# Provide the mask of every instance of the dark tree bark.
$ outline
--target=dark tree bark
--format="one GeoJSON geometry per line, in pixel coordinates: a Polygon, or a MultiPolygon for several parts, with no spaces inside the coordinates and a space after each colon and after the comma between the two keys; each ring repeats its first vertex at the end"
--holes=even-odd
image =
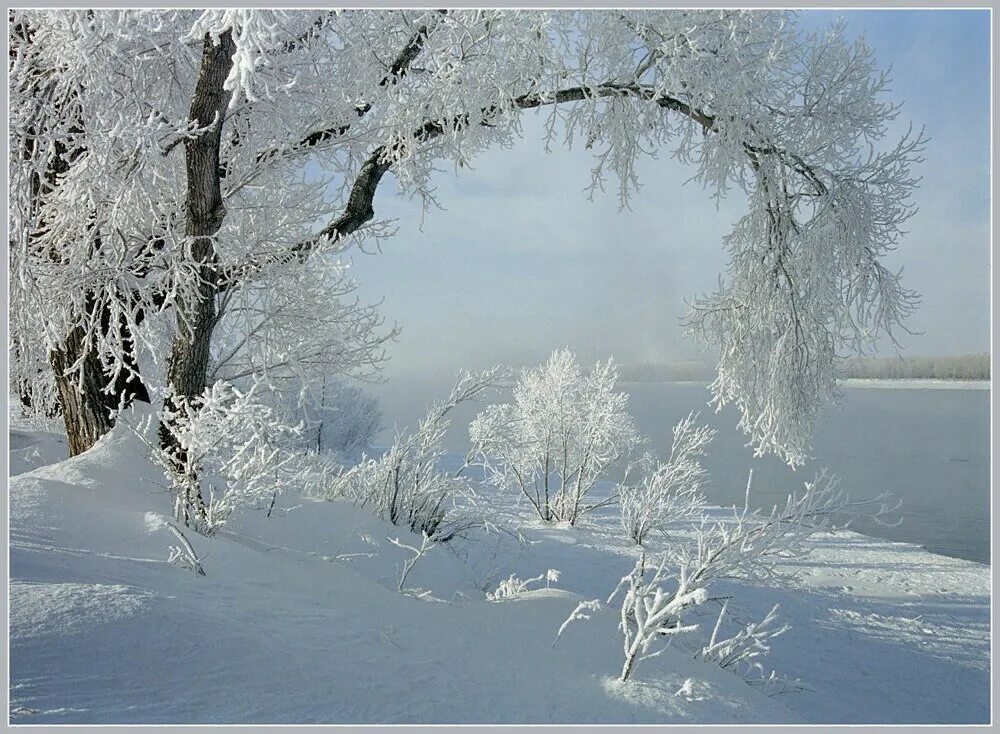
{"type": "Polygon", "coordinates": [[[113,424],[102,397],[101,365],[94,352],[85,346],[85,335],[82,328],[78,326],[64,339],[60,347],[50,352],[50,360],[55,376],[58,394],[67,434],[70,456],[75,456],[92,447],[97,440],[111,429],[113,424]],[[66,372],[82,358],[82,367],[70,377],[66,372]]]}
{"type": "MultiPolygon", "coordinates": [[[[221,35],[216,45],[207,34],[203,42],[203,55],[190,109],[190,119],[207,132],[185,141],[185,160],[187,183],[185,233],[194,267],[194,284],[176,299],[177,330],[169,357],[167,378],[176,398],[193,400],[205,390],[212,334],[217,322],[215,299],[219,290],[217,255],[213,239],[224,221],[225,213],[221,190],[220,151],[223,120],[232,94],[222,87],[231,69],[235,46],[230,31],[221,35]]],[[[161,443],[167,450],[177,450],[170,426],[160,424],[161,443]]]]}

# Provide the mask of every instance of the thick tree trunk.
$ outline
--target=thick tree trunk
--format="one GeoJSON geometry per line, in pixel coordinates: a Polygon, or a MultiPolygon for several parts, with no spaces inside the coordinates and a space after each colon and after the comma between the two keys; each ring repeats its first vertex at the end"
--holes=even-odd
{"type": "Polygon", "coordinates": [[[58,348],[50,353],[50,359],[54,374],[68,439],[70,456],[75,456],[90,448],[102,436],[110,430],[113,424],[102,395],[103,380],[99,361],[92,352],[85,353],[85,342],[83,330],[77,326],[58,348]],[[82,367],[71,375],[66,372],[83,357],[82,367]]]}
{"type": "Polygon", "coordinates": [[[150,402],[148,391],[141,380],[133,351],[133,341],[124,324],[112,326],[106,313],[101,320],[101,327],[106,332],[112,328],[119,328],[127,367],[113,379],[103,368],[97,355],[87,343],[83,328],[77,326],[49,356],[57,388],[58,399],[68,438],[70,456],[75,456],[85,451],[114,426],[114,413],[129,406],[134,401],[150,402]],[[79,369],[68,373],[76,364],[83,364],[79,369]]]}
{"type": "MultiPolygon", "coordinates": [[[[221,192],[220,153],[222,122],[232,94],[222,88],[231,68],[235,46],[230,33],[226,31],[215,45],[207,34],[204,39],[202,61],[190,109],[190,120],[208,131],[185,142],[187,186],[185,234],[188,238],[195,274],[191,288],[176,299],[177,328],[169,359],[167,379],[177,398],[194,399],[204,390],[209,362],[211,340],[217,317],[215,301],[218,290],[217,256],[213,239],[224,221],[225,213],[221,192]]],[[[161,443],[166,450],[176,451],[178,447],[169,426],[160,424],[161,443]]]]}

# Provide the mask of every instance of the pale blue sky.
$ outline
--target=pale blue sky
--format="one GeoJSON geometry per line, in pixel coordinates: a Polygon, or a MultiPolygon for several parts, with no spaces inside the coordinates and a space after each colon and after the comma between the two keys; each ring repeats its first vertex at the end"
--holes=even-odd
{"type": "MultiPolygon", "coordinates": [[[[682,338],[678,324],[684,298],[712,289],[727,264],[722,239],[744,208],[739,196],[723,202],[719,209],[697,184],[682,185],[692,172],[666,157],[638,166],[643,186],[630,211],[619,212],[614,189],[590,203],[582,190],[589,180],[590,160],[585,150],[543,152],[539,124],[527,116],[524,141],[512,150],[488,152],[457,177],[448,170],[434,179],[444,211],[430,211],[420,229],[420,205],[397,197],[393,181],[387,181],[376,198],[377,216],[395,219],[400,232],[376,255],[354,254],[354,276],[360,281],[362,299],[384,299],[383,313],[404,328],[397,344],[391,345],[388,375],[452,373],[497,362],[524,364],[538,361],[559,345],[569,345],[588,360],[613,353],[622,363],[695,357],[695,347],[682,338]]],[[[912,11],[802,11],[799,26],[809,29],[825,26],[842,14],[852,35],[866,34],[882,66],[892,66],[893,98],[905,103],[899,124],[925,125],[930,139],[916,200],[921,209],[890,264],[904,266],[907,284],[922,293],[923,303],[908,325],[924,334],[903,337],[908,354],[943,354],[989,349],[989,14],[985,11],[912,11]]]]}

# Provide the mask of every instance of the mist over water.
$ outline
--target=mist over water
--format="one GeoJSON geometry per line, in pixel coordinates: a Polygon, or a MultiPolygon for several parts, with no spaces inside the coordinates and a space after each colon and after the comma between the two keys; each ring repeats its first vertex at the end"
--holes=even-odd
{"type": "MultiPolygon", "coordinates": [[[[901,525],[887,528],[859,518],[851,528],[868,535],[918,544],[933,552],[986,563],[990,563],[989,424],[990,389],[923,389],[845,388],[842,403],[825,409],[815,432],[811,461],[794,471],[773,457],[755,458],[737,429],[738,413],[731,407],[715,415],[706,404],[710,396],[704,384],[678,383],[636,383],[619,385],[630,394],[630,411],[649,440],[648,448],[663,456],[669,453],[673,425],[690,411],[701,411],[701,420],[719,430],[704,463],[710,474],[709,501],[722,505],[743,504],[749,468],[754,470],[751,505],[767,508],[781,502],[824,467],[838,476],[853,500],[871,499],[886,490],[903,499],[901,525]]],[[[413,426],[433,400],[446,394],[451,384],[445,379],[397,378],[372,388],[382,403],[386,426],[379,438],[382,444],[390,442],[394,425],[413,426]]],[[[468,447],[468,424],[483,404],[459,406],[445,441],[447,450],[463,455],[468,447]]],[[[494,401],[511,399],[509,388],[495,394],[494,401]]]]}

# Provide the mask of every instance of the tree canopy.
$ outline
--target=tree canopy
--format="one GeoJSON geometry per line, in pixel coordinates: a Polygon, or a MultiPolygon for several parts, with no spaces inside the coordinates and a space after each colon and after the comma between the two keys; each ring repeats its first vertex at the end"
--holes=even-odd
{"type": "Polygon", "coordinates": [[[66,381],[119,397],[122,374],[158,393],[195,398],[216,378],[266,380],[273,388],[294,381],[303,396],[323,373],[372,374],[382,360],[391,329],[383,328],[375,307],[357,303],[341,256],[348,248],[392,234],[374,211],[375,192],[390,172],[402,194],[433,204],[433,170],[444,163],[462,166],[486,149],[517,144],[523,111],[544,108],[549,144],[581,145],[593,154],[592,191],[614,179],[623,207],[638,184],[635,165],[640,156],[668,152],[717,198],[735,188],[746,193],[750,206],[725,241],[731,262],[716,291],[691,303],[689,331],[720,349],[714,401],[738,405],[743,429],[759,452],[772,452],[793,465],[803,461],[818,409],[835,391],[835,366],[842,351],[863,349],[901,324],[918,300],[881,261],[899,242],[918,180],[912,171],[925,143],[921,133],[886,141],[888,126],[900,114],[869,47],[836,26],[821,34],[803,36],[789,12],[726,10],[80,10],[12,10],[10,28],[10,242],[12,379],[41,403],[54,382],[66,381]]]}

